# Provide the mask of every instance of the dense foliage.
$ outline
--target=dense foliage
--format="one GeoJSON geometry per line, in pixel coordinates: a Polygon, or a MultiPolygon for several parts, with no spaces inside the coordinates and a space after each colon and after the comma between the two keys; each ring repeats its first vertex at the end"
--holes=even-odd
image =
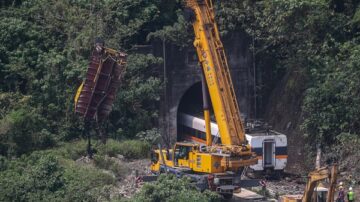
{"type": "MultiPolygon", "coordinates": [[[[91,168],[78,167],[73,161],[84,155],[86,142],[81,141],[76,146],[63,143],[81,137],[84,125],[73,113],[73,99],[76,89],[81,82],[86,71],[89,54],[95,36],[101,36],[109,47],[125,50],[129,54],[126,74],[108,121],[104,125],[107,134],[114,139],[140,138],[152,142],[160,136],[157,128],[159,103],[163,84],[160,66],[162,59],[137,50],[136,45],[149,45],[151,40],[158,39],[175,44],[181,47],[191,45],[191,32],[181,13],[181,0],[98,0],[94,1],[52,0],[5,0],[0,3],[0,185],[0,201],[58,201],[96,200],[104,186],[112,186],[115,180],[111,177],[91,168]],[[62,148],[54,152],[38,151],[60,144],[62,148]]],[[[302,129],[310,146],[321,143],[324,147],[338,145],[345,147],[356,145],[337,154],[347,156],[359,146],[360,108],[360,3],[355,0],[276,0],[270,1],[234,0],[230,1],[216,1],[216,16],[222,36],[245,31],[251,39],[250,43],[261,83],[257,86],[259,97],[266,97],[286,72],[296,72],[306,78],[302,106],[302,129]]],[[[134,200],[156,201],[160,198],[166,198],[170,201],[209,200],[216,199],[210,194],[202,195],[190,188],[188,182],[163,176],[157,183],[146,185],[134,200]]],[[[109,169],[119,174],[122,170],[102,155],[114,156],[120,154],[130,158],[144,158],[150,146],[146,142],[128,141],[121,144],[111,139],[107,147],[97,146],[94,160],[98,167],[109,169]]]]}
{"type": "Polygon", "coordinates": [[[0,37],[0,155],[16,156],[38,149],[46,148],[54,145],[60,141],[67,141],[81,136],[83,125],[73,113],[73,98],[77,88],[86,72],[89,54],[95,37],[100,35],[109,47],[124,50],[129,54],[126,74],[109,121],[103,125],[109,136],[116,139],[133,138],[137,135],[143,137],[149,133],[153,136],[158,136],[157,123],[160,94],[162,86],[160,71],[157,69],[163,60],[146,53],[139,53],[133,48],[137,45],[149,44],[149,39],[165,37],[158,33],[162,27],[171,25],[178,20],[178,3],[159,0],[149,1],[145,0],[127,1],[108,0],[92,1],[76,1],[66,0],[62,1],[32,0],[15,1],[9,0],[1,4],[0,13],[1,18],[0,25],[1,30],[0,37]]]}
{"type": "Polygon", "coordinates": [[[190,180],[186,178],[177,179],[175,175],[161,175],[158,180],[154,183],[145,184],[140,193],[139,193],[130,201],[143,202],[153,202],[160,201],[173,202],[180,201],[178,202],[194,201],[209,202],[216,201],[220,201],[220,197],[215,193],[207,190],[202,193],[198,191],[195,187],[190,184],[190,180]]]}
{"type": "Polygon", "coordinates": [[[218,6],[218,16],[221,30],[223,34],[236,30],[245,30],[253,39],[253,49],[255,53],[257,66],[265,81],[263,90],[269,90],[269,80],[279,80],[282,74],[270,72],[281,72],[282,68],[288,71],[295,71],[299,74],[305,74],[307,84],[303,104],[303,120],[302,127],[310,145],[314,145],[320,143],[324,145],[331,145],[339,142],[337,140],[346,134],[359,135],[360,119],[359,113],[360,101],[360,89],[359,85],[360,67],[359,60],[360,56],[359,47],[360,9],[358,1],[347,0],[343,1],[331,0],[288,0],[262,1],[241,0],[237,1],[223,1],[218,6]]]}
{"type": "Polygon", "coordinates": [[[120,164],[112,159],[113,156],[122,154],[126,158],[143,158],[147,157],[149,146],[147,143],[135,140],[120,142],[110,139],[108,148],[98,142],[94,142],[94,149],[97,151],[92,162],[83,158],[86,154],[86,141],[78,141],[70,143],[65,143],[60,147],[56,147],[52,149],[33,152],[29,155],[23,155],[19,158],[14,160],[10,160],[3,157],[0,158],[0,185],[2,188],[0,191],[0,201],[95,201],[100,198],[109,198],[109,193],[104,190],[116,187],[116,179],[122,178],[130,173],[130,169],[120,164]],[[86,161],[82,163],[81,159],[86,161]]]}
{"type": "Polygon", "coordinates": [[[102,196],[102,190],[104,186],[114,185],[115,179],[110,175],[94,167],[88,167],[77,164],[73,161],[65,158],[61,155],[61,151],[52,150],[54,151],[34,152],[28,156],[23,156],[16,160],[11,160],[1,159],[0,169],[0,185],[2,188],[0,191],[0,200],[3,201],[93,201],[102,196]]]}

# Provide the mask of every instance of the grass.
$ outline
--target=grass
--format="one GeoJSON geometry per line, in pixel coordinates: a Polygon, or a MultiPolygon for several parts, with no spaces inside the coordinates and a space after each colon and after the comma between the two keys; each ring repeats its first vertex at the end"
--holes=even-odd
{"type": "MultiPolygon", "coordinates": [[[[117,141],[110,138],[105,145],[97,141],[92,140],[93,148],[96,152],[93,158],[95,167],[99,169],[109,170],[118,178],[122,178],[130,172],[130,168],[129,168],[113,159],[110,157],[117,157],[117,155],[123,155],[127,159],[135,159],[148,158],[150,151],[150,145],[146,142],[138,140],[133,140],[117,141]]],[[[62,158],[62,163],[68,163],[72,164],[76,160],[87,155],[86,149],[87,147],[87,140],[79,140],[74,142],[64,143],[58,147],[54,149],[48,150],[45,152],[53,154],[62,158]]]]}
{"type": "Polygon", "coordinates": [[[94,163],[96,167],[102,169],[109,170],[118,178],[122,178],[129,174],[130,173],[130,169],[123,164],[122,164],[107,156],[97,155],[97,153],[94,157],[94,163]]]}
{"type": "Polygon", "coordinates": [[[117,157],[115,156],[119,154],[122,155],[128,159],[138,159],[145,158],[149,157],[150,149],[151,149],[149,144],[143,141],[135,140],[126,140],[121,142],[113,140],[110,139],[107,143],[106,145],[100,145],[95,149],[97,149],[99,154],[102,155],[107,155],[113,157],[117,157]]]}
{"type": "MultiPolygon", "coordinates": [[[[92,146],[96,153],[96,154],[104,156],[107,155],[111,157],[115,157],[120,154],[121,155],[128,159],[135,159],[148,158],[151,148],[149,143],[139,140],[131,140],[117,141],[110,138],[105,145],[96,140],[92,140],[92,146]]],[[[57,148],[46,150],[47,151],[54,154],[59,155],[65,158],[70,158],[68,159],[76,160],[82,157],[87,155],[87,140],[79,140],[74,142],[64,143],[60,144],[57,148]]]]}

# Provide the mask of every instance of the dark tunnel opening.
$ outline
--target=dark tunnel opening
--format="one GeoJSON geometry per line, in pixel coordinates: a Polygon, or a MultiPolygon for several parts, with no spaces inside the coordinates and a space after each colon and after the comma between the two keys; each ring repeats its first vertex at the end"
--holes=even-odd
{"type": "MultiPolygon", "coordinates": [[[[180,141],[184,140],[184,136],[186,135],[197,136],[201,137],[201,139],[205,139],[205,133],[203,134],[196,134],[200,132],[198,131],[189,131],[190,128],[185,129],[183,121],[184,121],[184,114],[186,114],[188,119],[190,117],[195,117],[200,119],[204,119],[203,102],[202,88],[202,84],[201,82],[197,82],[188,89],[184,94],[181,99],[178,107],[177,116],[177,140],[180,141]]],[[[215,122],[215,118],[213,113],[212,106],[210,98],[209,97],[211,119],[214,123],[215,122]]]]}
{"type": "Polygon", "coordinates": [[[180,113],[184,113],[195,116],[200,117],[204,116],[203,115],[203,108],[202,87],[201,82],[197,82],[192,86],[188,89],[182,97],[179,104],[178,110],[178,114],[180,113]]]}

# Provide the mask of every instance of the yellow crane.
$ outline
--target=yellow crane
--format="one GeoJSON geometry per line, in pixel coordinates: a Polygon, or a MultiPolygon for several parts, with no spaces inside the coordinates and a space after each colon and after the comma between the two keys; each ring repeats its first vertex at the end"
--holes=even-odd
{"type": "Polygon", "coordinates": [[[245,138],[245,132],[232,82],[228,64],[215,19],[214,8],[212,0],[186,0],[186,7],[191,10],[194,15],[192,22],[195,35],[194,43],[203,74],[203,92],[208,91],[211,100],[212,106],[219,129],[222,145],[212,145],[210,122],[210,113],[206,93],[204,96],[204,113],[206,132],[206,146],[193,143],[177,142],[171,150],[168,150],[160,148],[152,154],[152,160],[151,170],[154,172],[172,172],[179,175],[187,174],[200,173],[208,177],[207,186],[227,196],[231,196],[234,189],[234,184],[239,184],[240,180],[239,175],[246,166],[252,165],[257,163],[256,156],[251,152],[251,148],[245,138]]]}

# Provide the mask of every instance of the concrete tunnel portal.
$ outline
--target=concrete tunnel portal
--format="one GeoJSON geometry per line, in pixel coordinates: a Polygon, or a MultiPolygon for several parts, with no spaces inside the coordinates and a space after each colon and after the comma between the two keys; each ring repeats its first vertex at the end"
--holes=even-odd
{"type": "MultiPolygon", "coordinates": [[[[197,60],[194,60],[192,56],[195,54],[193,47],[181,49],[175,45],[166,44],[166,79],[167,81],[163,98],[161,98],[160,109],[161,113],[159,121],[164,142],[170,146],[179,140],[178,133],[178,121],[179,113],[185,113],[202,118],[203,114],[201,75],[201,70],[197,60]]],[[[252,89],[253,89],[252,58],[251,51],[249,51],[249,41],[245,33],[238,32],[226,37],[223,42],[225,46],[235,92],[241,113],[248,117],[252,117],[252,102],[253,96],[252,89]]],[[[162,45],[158,47],[164,48],[162,45]]]]}

